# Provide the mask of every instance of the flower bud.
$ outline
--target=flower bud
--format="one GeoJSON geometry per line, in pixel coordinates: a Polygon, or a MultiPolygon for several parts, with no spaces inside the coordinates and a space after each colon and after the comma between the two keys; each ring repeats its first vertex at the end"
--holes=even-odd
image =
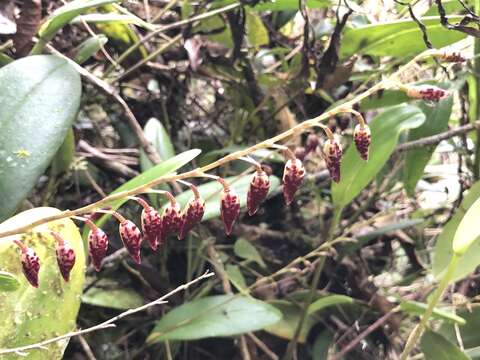
{"type": "Polygon", "coordinates": [[[166,206],[163,212],[161,217],[162,225],[161,237],[159,239],[160,245],[164,244],[167,238],[170,234],[178,232],[180,230],[183,220],[182,221],[181,210],[179,205],[176,201],[173,205],[170,201],[166,206]]]}
{"type": "Polygon", "coordinates": [[[90,230],[88,237],[89,253],[93,265],[96,271],[100,271],[101,267],[102,261],[105,257],[107,252],[109,243],[108,238],[104,231],[99,228],[95,228],[90,230]]]}
{"type": "Polygon", "coordinates": [[[418,99],[422,99],[428,101],[432,101],[437,102],[450,95],[451,94],[447,91],[438,87],[430,85],[421,85],[417,86],[413,86],[409,87],[407,91],[407,95],[412,98],[418,99]]]}
{"type": "Polygon", "coordinates": [[[438,55],[438,58],[445,62],[458,63],[465,62],[467,59],[459,52],[455,52],[447,53],[449,52],[445,52],[438,55]]]}
{"type": "Polygon", "coordinates": [[[162,223],[161,218],[159,214],[152,206],[147,206],[143,208],[141,215],[141,225],[143,234],[145,238],[148,242],[152,250],[156,250],[158,246],[159,241],[158,240],[161,235],[162,227],[162,223]]]}
{"type": "Polygon", "coordinates": [[[25,276],[27,280],[32,286],[37,288],[39,284],[38,283],[38,278],[40,266],[39,258],[33,249],[29,248],[18,242],[21,249],[21,255],[22,269],[25,276]]]}
{"type": "Polygon", "coordinates": [[[240,211],[240,202],[239,198],[237,194],[233,188],[228,187],[223,189],[221,197],[221,217],[224,224],[225,230],[226,235],[230,235],[234,224],[239,215],[240,211]]]}
{"type": "Polygon", "coordinates": [[[142,239],[142,235],[139,229],[131,220],[125,220],[120,223],[119,228],[119,233],[123,243],[128,252],[135,262],[139,264],[141,263],[140,255],[140,251],[142,239]]]}
{"type": "Polygon", "coordinates": [[[250,187],[247,196],[247,206],[248,212],[250,216],[254,215],[258,210],[259,206],[264,202],[268,194],[269,189],[270,185],[269,177],[265,171],[258,169],[254,174],[252,179],[250,183],[250,187]]]}
{"type": "Polygon", "coordinates": [[[333,181],[338,183],[340,180],[340,166],[343,153],[341,145],[339,141],[334,138],[333,140],[327,139],[324,145],[323,150],[327,167],[328,171],[329,169],[330,176],[333,181]]]}
{"type": "Polygon", "coordinates": [[[370,129],[366,123],[363,127],[361,124],[357,124],[354,130],[353,138],[354,138],[355,145],[360,156],[364,161],[368,160],[369,151],[369,147],[371,143],[371,133],[370,129]]]}
{"type": "Polygon", "coordinates": [[[53,235],[57,241],[56,251],[57,263],[62,276],[67,283],[70,278],[70,273],[75,263],[76,257],[74,250],[69,244],[68,242],[64,240],[58,233],[52,232],[52,236],[53,235]]]}
{"type": "Polygon", "coordinates": [[[294,200],[294,196],[299,187],[302,185],[305,175],[305,169],[301,160],[296,158],[294,159],[289,159],[286,163],[284,168],[283,179],[283,193],[286,205],[289,205],[294,200]]]}
{"type": "Polygon", "coordinates": [[[314,152],[317,148],[319,144],[319,139],[317,135],[313,133],[309,134],[306,141],[306,145],[305,147],[306,153],[314,152]]]}
{"type": "Polygon", "coordinates": [[[299,160],[303,161],[307,155],[307,151],[306,151],[305,147],[299,146],[301,147],[296,147],[294,150],[294,154],[296,158],[301,159],[299,160]]]}
{"type": "Polygon", "coordinates": [[[205,201],[201,198],[195,198],[188,203],[182,213],[181,218],[182,220],[178,237],[179,240],[183,239],[190,230],[195,226],[200,223],[205,211],[205,201]]]}

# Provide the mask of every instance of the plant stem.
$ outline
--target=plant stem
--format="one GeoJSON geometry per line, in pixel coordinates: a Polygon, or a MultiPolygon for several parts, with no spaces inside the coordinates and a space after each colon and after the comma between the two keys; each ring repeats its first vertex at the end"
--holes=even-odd
{"type": "Polygon", "coordinates": [[[400,360],[406,360],[408,356],[413,349],[416,343],[422,334],[433,311],[438,302],[441,298],[450,281],[454,274],[457,264],[459,260],[459,255],[454,254],[435,292],[432,297],[424,314],[423,314],[419,324],[417,324],[408,339],[403,352],[400,357],[400,360]]]}
{"type": "MultiPolygon", "coordinates": [[[[301,315],[294,334],[291,341],[288,346],[284,360],[288,360],[292,359],[304,323],[307,317],[309,305],[313,302],[323,268],[325,263],[326,257],[322,256],[315,270],[312,280],[307,298],[303,306],[301,315]]],[[[333,217],[330,224],[327,239],[324,244],[324,245],[328,246],[333,239],[335,233],[335,229],[337,228],[340,221],[343,208],[335,208],[333,217]]]]}
{"type": "MultiPolygon", "coordinates": [[[[480,113],[480,105],[479,96],[480,80],[478,76],[480,73],[480,59],[478,56],[480,53],[480,39],[474,37],[474,61],[473,65],[474,67],[473,74],[476,78],[474,91],[476,104],[474,111],[475,117],[469,121],[473,121],[477,120],[480,113]]],[[[475,153],[474,157],[473,174],[476,181],[480,178],[480,129],[477,129],[476,134],[475,153]]],[[[474,7],[475,13],[478,13],[480,10],[480,0],[475,0],[474,7]]],[[[471,91],[471,89],[468,90],[471,91]]]]}

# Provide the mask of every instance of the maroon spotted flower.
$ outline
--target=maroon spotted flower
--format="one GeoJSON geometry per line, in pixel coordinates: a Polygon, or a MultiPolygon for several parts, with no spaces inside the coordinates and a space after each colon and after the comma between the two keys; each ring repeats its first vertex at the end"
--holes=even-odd
{"type": "Polygon", "coordinates": [[[421,99],[423,100],[437,102],[449,96],[450,94],[448,91],[432,85],[421,85],[415,86],[408,87],[407,94],[410,98],[421,99]]]}
{"type": "Polygon", "coordinates": [[[155,251],[158,247],[159,241],[160,235],[161,237],[162,225],[161,218],[159,214],[156,209],[149,205],[144,199],[137,197],[134,198],[143,208],[141,215],[141,226],[143,234],[145,238],[150,245],[151,249],[155,251]]]}
{"type": "Polygon", "coordinates": [[[119,225],[119,233],[123,243],[128,252],[135,262],[139,264],[141,263],[140,252],[142,239],[142,235],[139,229],[132,221],[128,220],[122,220],[119,225]]]}
{"type": "Polygon", "coordinates": [[[57,232],[53,232],[51,233],[57,241],[56,250],[57,263],[62,276],[67,283],[70,278],[70,274],[73,267],[75,263],[76,257],[74,249],[69,245],[68,241],[65,241],[57,232]]]}
{"type": "Polygon", "coordinates": [[[92,223],[87,223],[91,229],[88,236],[88,245],[89,253],[92,263],[94,267],[97,272],[101,270],[102,261],[105,257],[107,252],[109,243],[108,238],[105,232],[101,229],[97,227],[92,223]]]}
{"type": "Polygon", "coordinates": [[[230,235],[232,231],[233,226],[240,213],[240,202],[239,197],[234,189],[230,187],[224,183],[224,188],[221,195],[221,208],[220,206],[222,222],[223,220],[226,235],[230,235]]]}
{"type": "Polygon", "coordinates": [[[40,264],[39,258],[33,249],[27,247],[22,243],[18,240],[13,240],[19,247],[21,251],[21,255],[22,269],[25,276],[27,280],[32,286],[37,288],[39,284],[38,280],[39,276],[40,264]]]}
{"type": "Polygon", "coordinates": [[[284,168],[283,179],[283,193],[285,202],[288,206],[293,202],[295,194],[299,188],[303,183],[306,172],[301,160],[297,158],[292,158],[287,161],[284,168]]]}
{"type": "Polygon", "coordinates": [[[164,244],[168,236],[171,234],[179,232],[183,221],[182,220],[181,210],[179,205],[176,201],[172,195],[170,198],[170,202],[168,203],[163,211],[161,218],[162,223],[161,228],[162,226],[161,236],[159,239],[160,245],[164,244]]]}
{"type": "Polygon", "coordinates": [[[201,198],[194,198],[187,204],[181,215],[182,219],[180,230],[178,237],[179,240],[183,239],[190,230],[195,226],[200,223],[200,222],[203,217],[205,210],[205,201],[201,198]]]}
{"type": "Polygon", "coordinates": [[[249,190],[247,196],[247,207],[249,215],[251,216],[255,214],[260,206],[265,200],[268,194],[269,189],[270,185],[269,177],[266,172],[259,168],[254,174],[250,184],[249,190]]]}
{"type": "Polygon", "coordinates": [[[327,167],[328,171],[329,169],[330,176],[333,181],[338,183],[340,180],[340,169],[341,161],[343,153],[342,148],[340,143],[337,139],[333,138],[331,139],[327,139],[324,145],[323,150],[324,155],[327,167]]]}
{"type": "Polygon", "coordinates": [[[371,142],[371,133],[370,128],[366,124],[362,126],[361,124],[357,124],[355,128],[353,136],[356,148],[360,156],[364,161],[368,160],[369,153],[369,149],[371,142]]]}

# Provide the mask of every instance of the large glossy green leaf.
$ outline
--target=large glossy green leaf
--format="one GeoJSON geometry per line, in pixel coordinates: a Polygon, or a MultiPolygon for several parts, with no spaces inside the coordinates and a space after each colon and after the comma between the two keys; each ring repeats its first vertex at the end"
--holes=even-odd
{"type": "MultiPolygon", "coordinates": [[[[145,184],[159,177],[167,175],[172,173],[183,166],[188,163],[201,153],[201,150],[197,149],[193,149],[182,153],[159,164],[153,167],[132,179],[127,182],[111,193],[113,194],[132,189],[145,184]]],[[[129,199],[119,199],[108,203],[114,211],[129,199]]],[[[111,215],[104,215],[98,220],[97,225],[101,227],[111,215]]],[[[85,236],[88,232],[88,227],[85,227],[84,232],[85,236]]]]}
{"type": "Polygon", "coordinates": [[[61,145],[78,111],[81,93],[80,75],[65,60],[52,56],[33,56],[20,59],[0,69],[0,204],[0,220],[4,219],[11,215],[28,195],[36,183],[39,176],[45,171],[61,145]]]}
{"type": "Polygon", "coordinates": [[[179,306],[168,313],[159,320],[147,339],[148,344],[166,340],[189,340],[220,336],[230,336],[259,330],[276,323],[281,319],[281,313],[274,307],[264,302],[244,296],[232,295],[219,295],[202,298],[179,306]]]}
{"type": "Polygon", "coordinates": [[[4,271],[0,271],[0,292],[7,291],[13,291],[17,289],[20,285],[20,283],[14,275],[8,272],[4,271]]]}
{"type": "MultiPolygon", "coordinates": [[[[475,183],[471,187],[453,216],[444,227],[442,232],[438,237],[435,246],[432,263],[433,271],[434,275],[438,277],[446,268],[450,262],[451,258],[453,254],[452,243],[458,227],[466,212],[480,196],[480,181],[475,183]]],[[[478,255],[480,252],[480,239],[478,239],[470,246],[470,250],[462,256],[457,265],[452,281],[458,280],[470,273],[480,264],[480,259],[478,255]]],[[[472,235],[478,227],[475,225],[471,230],[472,235]]]]}
{"type": "MultiPolygon", "coordinates": [[[[420,139],[424,137],[435,135],[447,129],[452,109],[453,101],[453,97],[448,97],[434,106],[429,106],[423,102],[418,105],[425,115],[426,119],[423,125],[410,131],[408,137],[408,141],[412,141],[420,139]]],[[[431,146],[418,148],[408,151],[405,161],[404,170],[404,182],[407,193],[411,196],[414,196],[416,184],[422,176],[426,165],[427,165],[436,147],[435,144],[431,146]]]]}
{"type": "MultiPolygon", "coordinates": [[[[175,156],[175,151],[172,143],[170,139],[169,135],[166,130],[162,124],[158,119],[154,118],[150,118],[147,122],[144,127],[144,132],[147,139],[157,151],[160,157],[163,161],[167,160],[175,156]]],[[[153,164],[148,158],[142,148],[140,152],[140,165],[143,172],[151,168],[153,164]]]]}
{"type": "MultiPolygon", "coordinates": [[[[400,309],[405,312],[413,315],[420,316],[424,314],[428,306],[427,304],[409,300],[405,301],[402,301],[400,305],[400,309]]],[[[433,318],[440,319],[456,323],[464,326],[466,322],[465,319],[451,312],[437,307],[438,308],[434,308],[432,315],[433,318]]]]}
{"type": "MultiPolygon", "coordinates": [[[[83,243],[78,228],[70,219],[63,219],[35,227],[34,232],[22,235],[22,240],[27,246],[32,247],[40,258],[39,287],[35,289],[27,282],[22,272],[22,268],[18,249],[12,242],[13,237],[0,238],[0,268],[13,274],[21,284],[13,291],[0,293],[1,314],[0,319],[0,348],[12,348],[32,344],[72,331],[76,328],[76,317],[80,306],[80,302],[84,281],[84,273],[86,261],[83,243]],[[58,232],[63,238],[68,240],[76,255],[76,261],[68,283],[64,281],[58,269],[55,251],[55,240],[50,234],[51,230],[58,232]]],[[[5,231],[31,222],[47,216],[58,215],[60,210],[52,208],[35,208],[21,213],[0,224],[0,231],[5,231]]],[[[43,349],[28,350],[28,356],[22,358],[31,360],[36,359],[61,359],[64,350],[68,342],[49,344],[43,349]]],[[[15,360],[20,357],[15,354],[2,356],[2,360],[15,360]]]]}
{"type": "Polygon", "coordinates": [[[471,206],[467,211],[463,217],[456,231],[453,239],[452,248],[453,252],[458,255],[462,256],[468,251],[470,247],[480,236],[480,227],[478,227],[478,222],[480,218],[480,196],[471,206]]]}
{"type": "Polygon", "coordinates": [[[420,346],[426,360],[469,360],[470,358],[454,344],[439,334],[428,329],[423,335],[420,342],[420,346]]]}
{"type": "Polygon", "coordinates": [[[43,23],[38,32],[40,40],[34,47],[31,52],[31,54],[39,54],[44,47],[46,42],[50,41],[60,29],[71,21],[77,16],[86,12],[92,8],[119,1],[120,0],[75,0],[66,4],[54,11],[44,23],[43,23]]]}
{"type": "MultiPolygon", "coordinates": [[[[220,201],[222,186],[218,181],[212,181],[198,187],[200,194],[206,201],[205,213],[202,220],[204,221],[220,216],[220,201]]],[[[230,177],[225,179],[237,193],[239,195],[241,208],[246,207],[247,195],[252,175],[247,175],[239,178],[238,176],[230,177]]],[[[177,200],[182,207],[194,196],[190,189],[176,197],[177,200]]],[[[276,176],[270,176],[270,189],[269,194],[279,187],[280,181],[276,176]]]]}
{"type": "MultiPolygon", "coordinates": [[[[380,56],[395,56],[402,57],[412,55],[426,50],[425,44],[422,38],[422,34],[417,24],[411,20],[400,20],[389,22],[365,26],[347,31],[343,38],[340,53],[340,57],[348,57],[354,54],[366,54],[380,56]]],[[[429,39],[435,48],[440,48],[456,42],[466,37],[466,34],[459,32],[446,29],[440,23],[439,17],[426,17],[420,19],[426,27],[429,39]]],[[[448,19],[453,22],[460,21],[463,16],[452,16],[448,19]]]]}
{"type": "Polygon", "coordinates": [[[423,124],[425,117],[421,110],[416,107],[408,105],[399,105],[386,110],[374,118],[370,123],[372,141],[370,149],[370,156],[367,162],[363,161],[358,154],[355,147],[351,145],[346,151],[341,164],[341,181],[338,183],[332,183],[332,196],[335,206],[340,209],[347,205],[351,201],[370,183],[385,164],[394,150],[401,132],[407,129],[411,129],[419,126],[423,124]]]}

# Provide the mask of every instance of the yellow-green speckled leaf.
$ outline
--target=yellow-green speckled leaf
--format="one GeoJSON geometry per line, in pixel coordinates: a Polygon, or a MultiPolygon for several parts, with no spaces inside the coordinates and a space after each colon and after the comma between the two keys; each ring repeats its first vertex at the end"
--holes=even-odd
{"type": "MultiPolygon", "coordinates": [[[[75,329],[77,315],[80,305],[85,273],[85,251],[80,233],[74,222],[68,219],[63,219],[36,227],[34,231],[20,236],[24,244],[34,249],[40,259],[41,266],[39,274],[39,288],[31,287],[23,276],[18,247],[12,244],[14,237],[0,238],[0,270],[9,272],[19,278],[20,286],[14,291],[0,292],[1,315],[0,320],[0,348],[12,348],[35,343],[66,333],[75,329]],[[55,251],[55,242],[50,234],[50,230],[57,231],[74,248],[76,255],[76,262],[71,274],[71,279],[67,284],[61,276],[57,265],[55,251]]],[[[45,207],[25,211],[0,224],[0,231],[5,231],[42,218],[60,213],[59,209],[45,207]]],[[[28,351],[28,355],[20,358],[30,360],[35,359],[50,360],[61,359],[68,340],[48,345],[46,349],[41,349],[28,351]]],[[[20,359],[19,355],[12,354],[0,356],[1,360],[20,359]]]]}

